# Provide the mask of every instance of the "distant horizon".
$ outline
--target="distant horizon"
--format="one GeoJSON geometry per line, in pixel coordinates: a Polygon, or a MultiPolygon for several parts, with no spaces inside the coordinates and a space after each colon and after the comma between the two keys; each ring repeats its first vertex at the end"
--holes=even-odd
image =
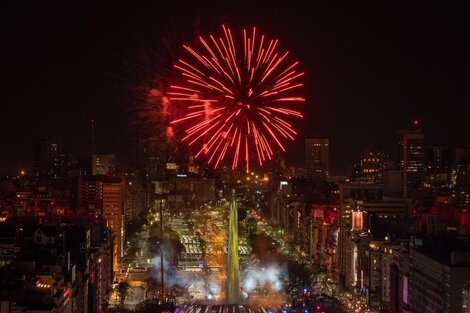
{"type": "Polygon", "coordinates": [[[97,4],[14,3],[5,5],[2,15],[0,33],[8,44],[0,52],[0,62],[6,78],[1,86],[3,99],[0,114],[0,172],[13,172],[22,166],[31,166],[32,144],[43,137],[60,134],[66,149],[85,155],[90,147],[90,120],[94,119],[96,146],[129,160],[128,148],[135,145],[143,127],[141,106],[152,88],[161,89],[174,75],[170,66],[182,55],[182,43],[195,44],[198,36],[219,32],[222,22],[237,30],[254,25],[270,38],[279,38],[279,48],[298,60],[305,75],[304,96],[307,100],[302,108],[305,118],[296,125],[300,135],[288,146],[286,158],[290,163],[301,164],[304,157],[295,152],[306,138],[320,133],[331,140],[331,173],[342,173],[369,148],[380,147],[396,161],[398,146],[398,130],[407,127],[412,119],[420,119],[427,144],[442,144],[454,147],[470,145],[470,140],[463,128],[468,119],[470,97],[465,84],[469,72],[466,49],[470,42],[465,31],[470,25],[464,9],[457,5],[365,3],[336,5],[325,3],[296,3],[272,2],[268,5],[241,1],[231,4],[210,0],[201,4],[188,1],[155,3],[101,2],[97,4]]]}
{"type": "MultiPolygon", "coordinates": [[[[349,159],[350,162],[342,172],[335,163],[335,155],[330,151],[330,176],[342,176],[346,175],[349,168],[360,161],[360,158],[369,150],[374,150],[381,151],[388,154],[390,159],[395,165],[399,165],[399,153],[398,132],[402,130],[408,130],[413,128],[411,127],[407,129],[403,128],[397,130],[397,139],[394,151],[388,151],[380,147],[372,147],[367,148],[359,154],[358,158],[354,159],[349,159]]],[[[294,158],[295,147],[289,149],[284,153],[280,153],[285,157],[286,165],[300,168],[304,168],[305,139],[318,137],[330,139],[329,146],[337,149],[331,139],[323,135],[314,135],[309,137],[297,138],[295,142],[302,140],[302,154],[297,154],[294,158]]],[[[138,143],[134,143],[131,147],[134,149],[127,149],[128,154],[123,154],[99,148],[95,148],[95,154],[112,154],[116,155],[119,166],[128,170],[130,164],[136,161],[135,158],[130,157],[130,154],[134,154],[138,153],[138,143]]],[[[14,169],[3,164],[0,165],[0,176],[17,176],[20,170],[26,170],[29,175],[33,170],[33,147],[34,143],[30,143],[31,155],[23,157],[26,162],[14,169]]],[[[90,151],[82,153],[74,151],[63,139],[58,136],[49,136],[38,139],[54,139],[62,142],[64,148],[61,152],[75,154],[81,160],[87,160],[91,166],[91,156],[90,151]]],[[[456,145],[453,146],[441,143],[437,144],[428,142],[425,131],[423,131],[424,135],[425,147],[443,146],[448,147],[451,151],[452,157],[456,149],[470,147],[470,144],[456,145]]],[[[288,143],[294,147],[295,143],[288,143]]],[[[266,164],[273,163],[271,161],[266,164]]]]}

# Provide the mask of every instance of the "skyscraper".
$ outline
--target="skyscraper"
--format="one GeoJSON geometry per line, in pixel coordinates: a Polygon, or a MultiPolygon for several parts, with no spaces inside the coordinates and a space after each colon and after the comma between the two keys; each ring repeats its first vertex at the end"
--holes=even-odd
{"type": "Polygon", "coordinates": [[[305,139],[305,162],[306,178],[319,181],[324,180],[329,176],[329,139],[325,138],[318,137],[316,138],[309,138],[305,139]]]}
{"type": "Polygon", "coordinates": [[[57,178],[59,174],[60,161],[61,151],[61,144],[58,140],[51,138],[45,138],[34,144],[34,174],[37,176],[48,176],[52,178],[57,178]]]}
{"type": "Polygon", "coordinates": [[[123,253],[124,227],[123,216],[125,200],[125,180],[118,177],[113,177],[111,178],[107,177],[103,181],[103,217],[106,221],[106,225],[110,228],[114,238],[113,245],[114,245],[113,249],[114,269],[116,270],[123,253]]]}
{"type": "Polygon", "coordinates": [[[92,174],[94,175],[98,175],[115,174],[116,172],[117,166],[116,155],[114,154],[93,154],[92,157],[92,174]]]}
{"type": "Polygon", "coordinates": [[[424,139],[424,135],[418,127],[418,123],[414,123],[416,129],[406,130],[400,130],[400,165],[404,175],[404,196],[406,196],[414,189],[422,183],[424,176],[424,164],[425,160],[424,139]]]}
{"type": "Polygon", "coordinates": [[[102,218],[103,198],[103,184],[101,176],[78,176],[78,199],[79,213],[82,215],[87,215],[94,218],[98,219],[102,218]]]}
{"type": "Polygon", "coordinates": [[[114,269],[116,270],[123,252],[123,245],[124,229],[123,216],[125,201],[125,179],[118,177],[113,177],[96,175],[98,176],[93,176],[79,177],[78,189],[79,211],[85,212],[90,216],[97,218],[102,218],[110,229],[113,236],[113,259],[114,269]]]}
{"type": "Polygon", "coordinates": [[[451,161],[451,151],[449,147],[445,146],[433,146],[427,148],[426,164],[428,173],[446,173],[450,171],[452,159],[451,161]]]}
{"type": "Polygon", "coordinates": [[[450,172],[451,168],[451,151],[448,147],[444,146],[432,146],[426,148],[425,163],[425,185],[434,187],[438,188],[450,184],[451,178],[450,172]]]}

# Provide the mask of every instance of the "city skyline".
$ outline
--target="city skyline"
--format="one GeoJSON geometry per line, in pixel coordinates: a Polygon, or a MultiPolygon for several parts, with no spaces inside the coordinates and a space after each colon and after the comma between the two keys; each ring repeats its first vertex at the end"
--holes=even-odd
{"type": "MultiPolygon", "coordinates": [[[[245,13],[243,3],[229,5],[212,2],[197,4],[180,2],[176,4],[144,4],[140,5],[102,3],[98,5],[7,5],[4,14],[2,31],[10,43],[1,53],[8,80],[2,85],[5,89],[1,113],[0,131],[3,148],[0,154],[0,173],[13,174],[22,166],[32,166],[32,144],[44,137],[60,137],[67,149],[82,154],[88,154],[90,143],[90,119],[96,119],[96,145],[105,153],[115,153],[128,159],[127,148],[137,142],[130,112],[137,98],[134,88],[151,85],[146,79],[156,74],[150,67],[168,63],[165,53],[156,53],[152,58],[148,55],[165,47],[160,38],[170,39],[169,47],[195,42],[195,35],[211,32],[222,22],[235,26],[256,26],[266,35],[279,38],[282,45],[290,48],[292,55],[302,60],[302,68],[306,73],[306,116],[299,128],[303,130],[292,147],[303,146],[304,138],[319,134],[330,139],[332,174],[341,174],[368,149],[380,147],[390,154],[392,159],[398,160],[398,129],[407,129],[413,117],[421,120],[428,144],[464,146],[469,143],[460,127],[465,123],[467,95],[462,91],[466,66],[464,61],[466,40],[463,36],[466,23],[459,8],[414,5],[339,7],[324,4],[308,7],[301,4],[286,6],[281,3],[252,5],[245,13]],[[129,74],[142,67],[148,71],[135,78],[129,74]],[[287,23],[277,23],[282,17],[287,23]]],[[[287,152],[286,158],[300,165],[304,161],[287,152]]]]}
{"type": "Polygon", "coordinates": [[[0,112],[0,311],[12,313],[44,312],[101,313],[207,313],[211,312],[292,313],[469,313],[470,303],[470,141],[466,131],[470,96],[466,91],[468,43],[466,10],[452,4],[384,3],[318,3],[295,1],[104,1],[83,3],[10,3],[0,10],[0,35],[4,40],[0,61],[4,76],[0,112]]]}

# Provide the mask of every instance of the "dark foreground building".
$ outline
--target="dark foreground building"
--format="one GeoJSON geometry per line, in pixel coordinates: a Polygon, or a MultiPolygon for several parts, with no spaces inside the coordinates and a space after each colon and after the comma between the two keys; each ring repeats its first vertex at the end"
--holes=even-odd
{"type": "Polygon", "coordinates": [[[87,223],[80,223],[75,220],[74,224],[51,222],[42,224],[36,223],[0,223],[0,228],[6,228],[10,229],[14,226],[16,230],[12,235],[12,241],[16,243],[17,252],[0,270],[0,313],[53,312],[104,312],[112,282],[112,245],[110,231],[102,225],[87,223]]]}

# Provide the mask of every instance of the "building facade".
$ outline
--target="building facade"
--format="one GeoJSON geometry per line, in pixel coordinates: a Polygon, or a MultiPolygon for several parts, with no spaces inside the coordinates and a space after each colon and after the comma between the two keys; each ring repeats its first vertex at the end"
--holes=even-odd
{"type": "Polygon", "coordinates": [[[321,181],[326,179],[330,175],[329,168],[329,139],[325,138],[306,138],[305,141],[305,164],[306,178],[313,180],[317,180],[321,181]]]}
{"type": "Polygon", "coordinates": [[[92,174],[95,175],[99,175],[116,174],[117,170],[117,159],[115,154],[93,154],[92,157],[92,174]]]}
{"type": "Polygon", "coordinates": [[[425,161],[424,135],[420,129],[413,129],[411,130],[406,130],[400,131],[400,165],[404,175],[404,188],[403,192],[405,196],[409,195],[411,191],[420,186],[424,179],[425,161]]]}

